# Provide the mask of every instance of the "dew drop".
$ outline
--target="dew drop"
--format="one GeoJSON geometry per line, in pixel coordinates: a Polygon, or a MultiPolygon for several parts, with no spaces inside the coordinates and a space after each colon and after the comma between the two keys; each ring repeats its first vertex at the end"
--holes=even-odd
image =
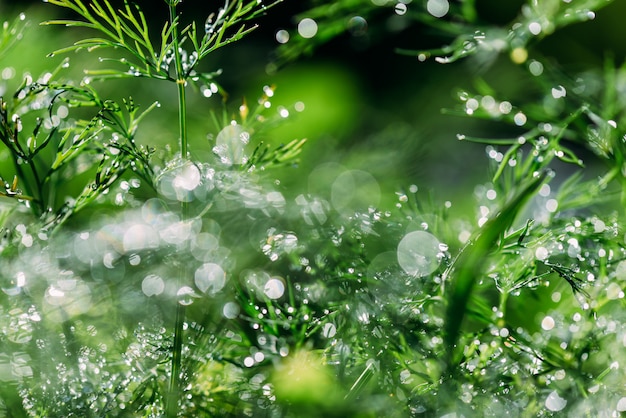
{"type": "Polygon", "coordinates": [[[226,126],[219,132],[216,138],[216,144],[212,151],[220,157],[221,162],[227,165],[238,165],[243,164],[249,159],[245,153],[245,146],[249,143],[250,137],[249,133],[245,131],[241,125],[234,123],[226,126]]]}
{"type": "Polygon", "coordinates": [[[282,29],[277,31],[275,37],[277,42],[281,43],[279,44],[284,44],[288,42],[290,38],[289,32],[286,30],[282,29]]]}
{"type": "Polygon", "coordinates": [[[147,297],[159,295],[164,291],[165,284],[162,278],[156,275],[152,274],[145,277],[142,282],[142,291],[147,297]]]}
{"type": "Polygon", "coordinates": [[[267,281],[264,287],[264,294],[271,299],[276,299],[280,298],[284,294],[285,288],[283,281],[280,278],[274,277],[267,281]]]}
{"type": "Polygon", "coordinates": [[[240,311],[239,305],[233,302],[227,302],[224,306],[222,311],[225,318],[230,319],[235,319],[238,315],[240,311]]]}
{"type": "Polygon", "coordinates": [[[542,330],[543,329],[547,331],[548,331],[554,328],[555,324],[555,320],[550,316],[545,316],[541,323],[542,330]]]}
{"type": "Polygon", "coordinates": [[[325,338],[333,338],[336,334],[337,330],[335,325],[331,323],[326,323],[323,328],[322,333],[325,338]]]}
{"type": "Polygon", "coordinates": [[[553,88],[552,87],[551,93],[553,98],[556,99],[566,97],[566,88],[561,85],[558,86],[553,88]]]}
{"type": "Polygon", "coordinates": [[[314,37],[317,33],[318,29],[318,25],[313,19],[309,18],[304,18],[299,22],[298,27],[298,33],[304,38],[310,38],[314,37]]]}
{"type": "Polygon", "coordinates": [[[394,9],[396,14],[398,15],[402,15],[406,14],[407,10],[407,5],[403,3],[400,2],[396,4],[394,9]]]}
{"type": "Polygon", "coordinates": [[[430,274],[438,268],[441,260],[438,256],[440,252],[439,246],[441,242],[433,235],[424,231],[413,231],[404,236],[400,242],[397,249],[397,259],[399,264],[408,275],[416,277],[422,277],[430,274]]]}
{"type": "Polygon", "coordinates": [[[226,276],[222,267],[214,263],[205,263],[196,270],[194,277],[194,281],[199,290],[204,293],[213,294],[217,293],[224,287],[226,280],[226,276]]]}
{"type": "Polygon", "coordinates": [[[444,17],[448,12],[450,6],[448,0],[428,0],[426,7],[428,12],[433,16],[437,18],[444,17]]]}
{"type": "Polygon", "coordinates": [[[567,400],[560,397],[556,391],[552,391],[546,399],[545,404],[546,408],[551,411],[556,412],[563,410],[567,404],[567,400]]]}

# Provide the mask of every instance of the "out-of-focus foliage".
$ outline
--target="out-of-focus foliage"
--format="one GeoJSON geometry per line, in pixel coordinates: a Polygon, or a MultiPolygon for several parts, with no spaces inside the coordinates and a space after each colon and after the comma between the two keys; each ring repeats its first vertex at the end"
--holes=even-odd
{"type": "MultiPolygon", "coordinates": [[[[593,18],[610,1],[527,1],[511,24],[486,24],[473,1],[362,1],[315,2],[309,12],[296,17],[298,34],[277,31],[279,65],[316,50],[343,32],[364,37],[382,13],[434,29],[443,48],[430,49],[414,39],[418,63],[460,65],[467,56],[477,58],[483,73],[470,72],[441,120],[462,116],[465,124],[455,150],[484,146],[489,175],[452,201],[439,198],[443,190],[405,182],[396,192],[385,189],[384,171],[366,162],[355,168],[338,158],[322,163],[305,161],[315,155],[354,153],[389,168],[394,163],[366,153],[356,137],[350,151],[322,134],[324,127],[311,127],[313,140],[290,139],[278,146],[272,135],[288,136],[282,122],[305,117],[310,103],[284,92],[291,105],[279,104],[282,86],[263,85],[258,100],[237,100],[210,110],[185,94],[209,98],[218,93],[217,72],[203,73],[198,60],[249,32],[242,20],[265,12],[261,2],[227,1],[216,14],[183,28],[176,12],[179,1],[156,2],[171,12],[171,20],[154,36],[139,4],[116,9],[109,2],[49,1],[74,10],[82,20],[55,20],[95,31],[68,49],[118,47],[108,52],[121,69],[94,70],[87,78],[53,66],[40,77],[18,75],[11,49],[19,39],[21,18],[5,25],[1,52],[12,61],[0,66],[0,130],[3,185],[0,211],[0,416],[269,416],[299,417],[440,416],[453,413],[469,416],[612,416],[626,411],[623,390],[626,335],[623,312],[626,251],[624,240],[624,84],[626,69],[608,58],[602,69],[569,75],[533,49],[533,43],[569,24],[593,18]],[[485,68],[497,64],[499,54],[513,62],[524,91],[511,94],[485,68]],[[100,91],[133,75],[124,99],[109,99],[100,91]],[[144,104],[138,102],[133,90],[152,79],[163,83],[144,104]],[[311,170],[303,182],[293,165],[300,157],[311,170]],[[202,132],[202,140],[186,142],[190,132],[202,132]],[[150,138],[160,134],[167,138],[164,145],[150,138]],[[332,148],[309,154],[306,147],[332,148]],[[206,23],[202,37],[196,28],[206,23]]],[[[386,131],[367,139],[394,148],[389,138],[416,138],[406,125],[391,124],[386,131]]],[[[397,108],[414,102],[406,90],[397,108]]],[[[347,97],[366,97],[345,87],[347,97]]],[[[344,101],[325,110],[345,110],[344,101]]],[[[335,127],[342,121],[319,117],[335,127]]],[[[404,148],[383,154],[398,157],[404,148]]]]}

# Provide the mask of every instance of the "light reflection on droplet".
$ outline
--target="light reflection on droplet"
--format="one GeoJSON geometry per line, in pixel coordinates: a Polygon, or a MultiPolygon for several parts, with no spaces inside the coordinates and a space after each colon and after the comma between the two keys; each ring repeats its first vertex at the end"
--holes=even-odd
{"type": "Polygon", "coordinates": [[[289,32],[283,29],[276,31],[276,35],[275,37],[278,43],[284,44],[288,42],[290,38],[289,32]]]}
{"type": "Polygon", "coordinates": [[[164,291],[165,283],[162,278],[156,275],[152,274],[145,277],[142,282],[142,292],[148,297],[160,295],[164,291]]]}
{"type": "Polygon", "coordinates": [[[551,411],[556,412],[563,410],[567,404],[567,400],[560,397],[557,391],[552,391],[546,399],[545,404],[546,408],[551,411]]]}
{"type": "Polygon", "coordinates": [[[322,333],[325,338],[333,338],[336,334],[337,330],[335,325],[331,323],[326,323],[323,328],[322,333]]]}
{"type": "Polygon", "coordinates": [[[349,31],[352,35],[356,36],[360,36],[364,35],[367,31],[368,26],[366,21],[363,17],[359,16],[355,16],[350,18],[347,25],[349,31]]]}
{"type": "Polygon", "coordinates": [[[273,299],[277,299],[283,296],[285,290],[285,286],[282,280],[278,277],[274,277],[267,281],[264,287],[264,293],[268,298],[273,299]]]}
{"type": "Polygon", "coordinates": [[[403,3],[400,2],[396,4],[394,9],[396,14],[401,15],[402,15],[406,14],[407,10],[407,5],[403,3]]]}
{"type": "Polygon", "coordinates": [[[551,91],[552,97],[555,99],[566,97],[567,92],[564,86],[559,85],[559,86],[552,88],[551,91]]]}
{"type": "Polygon", "coordinates": [[[220,291],[224,287],[226,280],[226,276],[224,270],[218,265],[214,263],[205,263],[196,270],[194,277],[195,284],[202,293],[214,294],[220,291]]]}
{"type": "Polygon", "coordinates": [[[439,266],[441,259],[438,255],[440,252],[439,247],[440,241],[433,235],[424,231],[413,231],[404,236],[400,242],[397,249],[397,258],[398,262],[402,268],[408,275],[416,277],[422,277],[430,274],[436,270],[439,266]]]}
{"type": "Polygon", "coordinates": [[[448,13],[450,6],[448,0],[428,0],[426,6],[429,13],[436,18],[440,18],[444,16],[448,13]]]}
{"type": "Polygon", "coordinates": [[[315,36],[318,30],[317,23],[313,19],[309,18],[304,18],[299,22],[298,27],[298,33],[304,38],[311,38],[315,36]]]}
{"type": "Polygon", "coordinates": [[[230,319],[236,319],[239,314],[240,310],[239,305],[233,302],[227,302],[224,306],[222,312],[225,318],[230,319]]]}
{"type": "Polygon", "coordinates": [[[550,316],[545,316],[541,323],[541,328],[547,331],[548,331],[554,328],[555,324],[556,324],[554,318],[550,316]]]}
{"type": "Polygon", "coordinates": [[[521,112],[518,112],[514,117],[514,123],[518,126],[522,126],[527,122],[527,118],[525,114],[521,112]]]}
{"type": "MultiPolygon", "coordinates": [[[[239,165],[247,162],[248,158],[245,152],[246,145],[249,143],[250,136],[248,132],[246,132],[242,126],[236,123],[231,123],[225,127],[218,133],[213,151],[217,155],[219,156],[222,163],[228,165],[239,165]]],[[[269,96],[266,91],[266,95],[269,96]]]]}

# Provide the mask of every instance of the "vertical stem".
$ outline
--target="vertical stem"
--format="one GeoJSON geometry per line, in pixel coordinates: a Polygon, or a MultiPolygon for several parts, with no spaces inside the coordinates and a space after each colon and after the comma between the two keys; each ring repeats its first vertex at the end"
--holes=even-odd
{"type": "MultiPolygon", "coordinates": [[[[172,350],[171,373],[168,392],[166,400],[166,417],[171,418],[177,416],[179,411],[179,402],[181,398],[182,351],[185,314],[185,307],[177,298],[174,328],[174,340],[172,350]]],[[[186,79],[184,74],[179,46],[179,37],[178,24],[176,21],[176,5],[179,1],[168,1],[170,22],[172,26],[172,42],[175,56],[176,74],[176,82],[178,93],[180,155],[183,160],[188,159],[187,140],[186,109],[186,97],[185,93],[186,79]]],[[[187,275],[186,267],[183,265],[180,270],[180,274],[178,278],[177,288],[180,288],[184,279],[187,275]]],[[[184,201],[181,205],[182,216],[183,220],[188,218],[188,210],[187,205],[184,201]]]]}

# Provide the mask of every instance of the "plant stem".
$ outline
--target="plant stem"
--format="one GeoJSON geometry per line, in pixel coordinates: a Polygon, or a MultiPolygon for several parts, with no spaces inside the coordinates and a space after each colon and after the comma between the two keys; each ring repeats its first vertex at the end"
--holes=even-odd
{"type": "MultiPolygon", "coordinates": [[[[174,338],[172,352],[171,373],[168,392],[166,402],[166,417],[176,417],[178,414],[181,391],[182,355],[185,314],[185,306],[181,304],[177,297],[175,322],[174,325],[174,338]]],[[[188,158],[187,144],[186,103],[185,87],[186,83],[179,46],[179,33],[176,18],[176,2],[168,2],[170,23],[173,27],[172,34],[172,44],[174,49],[176,70],[176,82],[178,93],[179,127],[180,155],[184,161],[188,158]]],[[[187,270],[183,263],[178,279],[177,288],[180,288],[184,279],[187,275],[187,270]]],[[[181,206],[182,217],[185,221],[188,217],[188,210],[187,203],[183,202],[181,206]]]]}

